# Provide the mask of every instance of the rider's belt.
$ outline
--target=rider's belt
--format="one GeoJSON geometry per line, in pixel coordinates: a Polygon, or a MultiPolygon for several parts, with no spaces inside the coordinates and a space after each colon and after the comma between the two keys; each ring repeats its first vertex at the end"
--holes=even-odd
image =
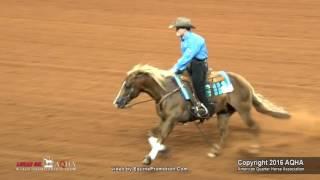
{"type": "Polygon", "coordinates": [[[194,58],[194,60],[199,61],[201,61],[202,62],[207,60],[207,58],[203,59],[194,58]]]}

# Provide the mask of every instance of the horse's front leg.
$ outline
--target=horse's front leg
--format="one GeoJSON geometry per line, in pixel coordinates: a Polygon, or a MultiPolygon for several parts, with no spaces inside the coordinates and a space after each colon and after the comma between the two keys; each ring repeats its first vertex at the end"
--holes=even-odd
{"type": "Polygon", "coordinates": [[[168,118],[163,121],[162,121],[158,127],[153,129],[149,138],[148,137],[148,141],[151,147],[151,150],[148,155],[146,155],[143,161],[143,164],[148,165],[149,165],[156,159],[157,155],[160,151],[164,151],[166,150],[166,146],[163,144],[165,140],[173,129],[175,123],[173,118],[168,118]]]}

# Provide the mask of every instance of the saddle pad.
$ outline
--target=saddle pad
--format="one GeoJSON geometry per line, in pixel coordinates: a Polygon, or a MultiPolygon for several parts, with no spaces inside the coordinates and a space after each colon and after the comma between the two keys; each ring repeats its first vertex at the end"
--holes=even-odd
{"type": "Polygon", "coordinates": [[[213,93],[216,97],[217,96],[227,93],[233,92],[234,88],[231,82],[229,77],[225,71],[220,71],[216,74],[220,74],[219,75],[224,78],[223,79],[222,81],[213,81],[211,85],[213,90],[213,93]]]}
{"type": "MultiPolygon", "coordinates": [[[[232,84],[228,75],[225,71],[220,71],[216,72],[211,72],[208,78],[208,82],[210,83],[210,87],[211,88],[208,90],[212,92],[208,94],[212,94],[216,96],[217,96],[228,93],[233,92],[234,89],[232,84]]],[[[189,81],[190,83],[190,79],[189,76],[183,76],[185,75],[178,76],[180,75],[174,75],[174,78],[178,86],[180,87],[182,95],[186,100],[190,100],[192,96],[192,93],[185,87],[188,86],[181,81],[189,81]]]]}
{"type": "Polygon", "coordinates": [[[210,73],[209,72],[208,78],[208,82],[220,82],[224,80],[224,76],[223,76],[218,72],[214,71],[210,73]]]}

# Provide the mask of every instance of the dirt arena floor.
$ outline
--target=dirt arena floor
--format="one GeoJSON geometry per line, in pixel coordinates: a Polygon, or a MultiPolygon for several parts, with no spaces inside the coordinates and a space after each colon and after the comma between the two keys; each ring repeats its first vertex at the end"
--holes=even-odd
{"type": "MultiPolygon", "coordinates": [[[[112,103],[128,70],[138,63],[149,64],[168,70],[180,56],[179,43],[173,31],[167,29],[168,24],[178,16],[189,16],[197,27],[196,31],[206,38],[210,56],[210,66],[217,70],[235,71],[247,78],[259,92],[276,104],[286,107],[294,117],[289,120],[277,120],[254,112],[254,116],[262,128],[261,141],[262,150],[259,156],[320,156],[320,122],[319,118],[320,84],[320,2],[316,0],[287,0],[271,1],[249,0],[190,0],[186,1],[134,0],[127,1],[113,0],[54,0],[50,1],[34,0],[0,0],[0,7],[0,145],[0,179],[124,179],[249,179],[319,179],[320,175],[264,175],[240,174],[235,171],[238,159],[245,158],[241,150],[252,143],[247,128],[237,115],[233,116],[230,123],[230,132],[224,152],[216,159],[209,159],[206,155],[208,147],[193,124],[185,126],[177,126],[166,143],[172,149],[167,157],[159,157],[152,165],[156,167],[187,167],[190,173],[113,173],[111,168],[117,166],[142,166],[141,161],[150,148],[147,142],[147,132],[159,122],[152,102],[126,110],[117,110],[112,103]],[[77,171],[68,172],[16,171],[16,163],[23,161],[42,161],[43,156],[49,156],[54,160],[67,160],[76,162],[77,171]]],[[[215,118],[203,125],[204,131],[216,141],[218,137],[215,118]]],[[[141,96],[136,101],[147,99],[147,96],[141,96]]]]}

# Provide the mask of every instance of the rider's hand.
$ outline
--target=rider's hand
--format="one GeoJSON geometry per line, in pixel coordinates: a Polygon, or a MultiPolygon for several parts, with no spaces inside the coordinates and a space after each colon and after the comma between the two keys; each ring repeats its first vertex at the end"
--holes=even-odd
{"type": "Polygon", "coordinates": [[[176,73],[176,69],[174,67],[168,70],[170,71],[170,72],[174,74],[176,73]]]}
{"type": "Polygon", "coordinates": [[[178,70],[177,69],[176,74],[182,74],[184,72],[182,70],[178,70]]]}

